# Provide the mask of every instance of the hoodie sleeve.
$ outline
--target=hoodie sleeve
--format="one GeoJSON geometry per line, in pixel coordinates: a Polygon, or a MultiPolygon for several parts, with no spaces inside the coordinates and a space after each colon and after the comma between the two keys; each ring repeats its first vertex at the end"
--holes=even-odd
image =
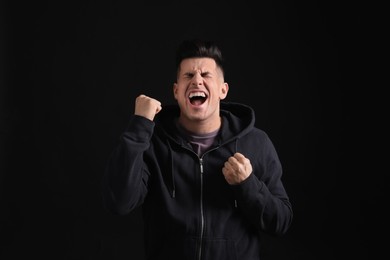
{"type": "Polygon", "coordinates": [[[140,116],[133,116],[130,121],[127,130],[121,135],[119,143],[109,157],[103,177],[102,181],[103,199],[104,206],[111,212],[115,214],[123,215],[128,213],[142,203],[147,193],[147,184],[149,177],[149,173],[143,160],[144,154],[150,146],[150,142],[154,128],[154,122],[140,116]]]}
{"type": "Polygon", "coordinates": [[[260,145],[261,149],[257,149],[261,153],[256,153],[250,158],[253,168],[252,174],[241,184],[234,186],[235,193],[237,197],[239,207],[255,226],[261,230],[270,234],[281,235],[285,233],[291,225],[293,213],[290,201],[284,187],[281,179],[282,175],[282,167],[275,149],[271,141],[264,132],[261,144],[260,145]]]}

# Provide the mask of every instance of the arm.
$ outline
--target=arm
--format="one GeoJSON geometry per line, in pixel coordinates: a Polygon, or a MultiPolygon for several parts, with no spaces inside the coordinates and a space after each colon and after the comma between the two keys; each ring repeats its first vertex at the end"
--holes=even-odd
{"type": "Polygon", "coordinates": [[[262,152],[253,156],[250,160],[243,155],[238,153],[228,159],[223,168],[223,173],[228,183],[231,184],[235,192],[240,209],[247,218],[261,230],[273,234],[284,234],[288,229],[291,224],[293,214],[291,204],[288,197],[281,180],[282,172],[282,168],[274,147],[269,138],[265,136],[266,137],[258,147],[262,147],[262,152]]]}
{"type": "Polygon", "coordinates": [[[119,143],[110,156],[108,160],[103,179],[103,201],[106,208],[110,211],[114,213],[123,215],[128,213],[143,202],[147,192],[147,185],[150,174],[146,165],[143,160],[144,154],[150,147],[150,141],[153,134],[154,126],[153,118],[161,109],[161,104],[156,100],[142,95],[136,98],[135,113],[129,123],[127,130],[122,135],[119,143]]]}

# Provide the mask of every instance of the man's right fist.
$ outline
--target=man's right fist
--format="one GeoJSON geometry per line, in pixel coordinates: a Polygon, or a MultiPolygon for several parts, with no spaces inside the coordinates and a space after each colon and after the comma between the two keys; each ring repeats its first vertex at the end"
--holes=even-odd
{"type": "Polygon", "coordinates": [[[157,113],[161,111],[162,108],[161,104],[162,103],[157,100],[142,94],[136,98],[135,103],[135,110],[134,114],[140,116],[142,116],[152,121],[157,113]]]}

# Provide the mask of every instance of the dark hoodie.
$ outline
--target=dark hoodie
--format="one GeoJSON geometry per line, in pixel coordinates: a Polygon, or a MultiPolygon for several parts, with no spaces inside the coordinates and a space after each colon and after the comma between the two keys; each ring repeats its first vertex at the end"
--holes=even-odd
{"type": "Polygon", "coordinates": [[[282,174],[282,167],[274,147],[266,133],[254,126],[255,119],[254,112],[250,107],[235,103],[221,103],[222,126],[213,146],[200,157],[192,149],[179,133],[175,123],[180,113],[178,105],[164,107],[160,113],[156,115],[154,122],[139,116],[133,116],[126,131],[122,135],[118,146],[109,158],[103,183],[104,203],[109,210],[116,214],[125,215],[142,204],[143,209],[146,255],[146,259],[211,260],[260,260],[260,242],[261,232],[282,236],[288,229],[292,220],[292,208],[281,180],[282,174]],[[238,185],[229,185],[224,178],[222,170],[225,161],[236,152],[240,152],[250,160],[253,168],[252,174],[243,182],[238,185]]]}

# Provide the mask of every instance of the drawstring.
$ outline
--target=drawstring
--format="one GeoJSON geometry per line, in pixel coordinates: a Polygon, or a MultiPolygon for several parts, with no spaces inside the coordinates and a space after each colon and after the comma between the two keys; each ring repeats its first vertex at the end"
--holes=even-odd
{"type": "Polygon", "coordinates": [[[169,150],[169,155],[171,163],[171,169],[172,185],[172,195],[171,193],[172,198],[175,198],[175,186],[174,169],[174,162],[172,153],[172,149],[169,141],[168,139],[167,142],[169,150]]]}

